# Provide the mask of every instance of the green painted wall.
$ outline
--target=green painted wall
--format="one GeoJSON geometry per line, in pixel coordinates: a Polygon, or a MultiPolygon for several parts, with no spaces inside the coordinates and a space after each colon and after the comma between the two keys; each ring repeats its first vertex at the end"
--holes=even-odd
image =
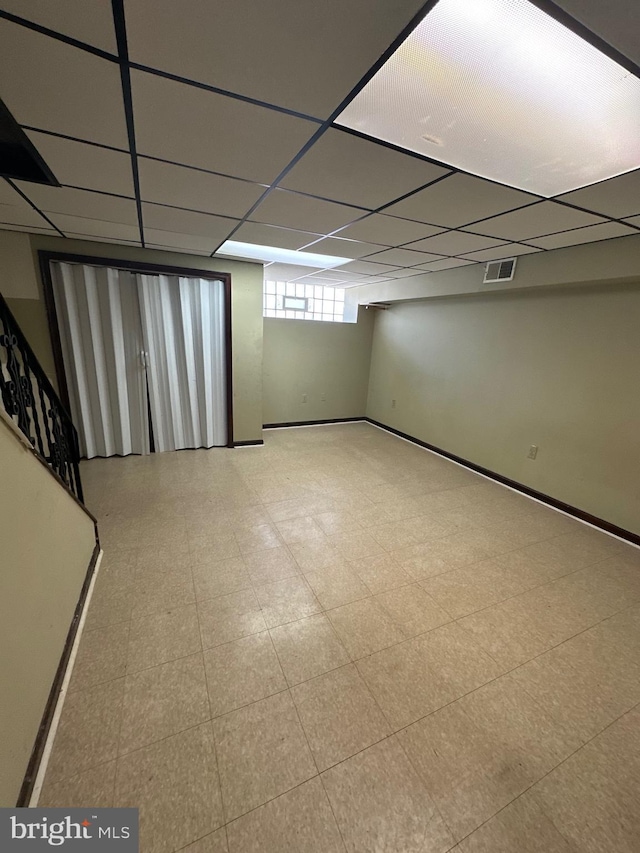
{"type": "Polygon", "coordinates": [[[373,326],[373,312],[360,309],[358,323],[335,323],[269,318],[264,319],[263,400],[264,423],[278,423],[364,416],[365,411],[373,326]]]}
{"type": "Polygon", "coordinates": [[[558,289],[436,299],[396,304],[375,317],[367,416],[639,534],[640,528],[640,286],[558,289]],[[530,444],[540,446],[536,461],[526,458],[530,444]]]}

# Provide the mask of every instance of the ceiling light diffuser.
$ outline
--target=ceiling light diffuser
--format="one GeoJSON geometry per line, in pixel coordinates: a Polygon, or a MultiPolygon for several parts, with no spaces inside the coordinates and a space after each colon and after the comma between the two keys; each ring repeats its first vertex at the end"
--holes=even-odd
{"type": "Polygon", "coordinates": [[[590,44],[526,0],[440,0],[337,119],[335,123],[494,181],[548,197],[576,189],[640,167],[640,80],[590,44]]]}
{"type": "Polygon", "coordinates": [[[230,255],[242,258],[267,262],[277,262],[315,268],[333,268],[352,261],[354,259],[312,253],[240,242],[227,240],[218,250],[216,254],[230,255]]]}

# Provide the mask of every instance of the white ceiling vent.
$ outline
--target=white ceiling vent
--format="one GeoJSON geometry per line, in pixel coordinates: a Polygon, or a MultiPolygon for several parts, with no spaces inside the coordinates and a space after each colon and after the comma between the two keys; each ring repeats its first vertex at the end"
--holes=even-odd
{"type": "Polygon", "coordinates": [[[512,258],[490,262],[486,264],[483,283],[489,283],[507,281],[512,280],[514,276],[517,258],[512,258]]]}

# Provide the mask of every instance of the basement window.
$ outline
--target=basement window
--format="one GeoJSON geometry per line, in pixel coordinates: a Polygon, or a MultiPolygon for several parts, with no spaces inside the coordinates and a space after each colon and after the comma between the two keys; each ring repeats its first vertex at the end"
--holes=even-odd
{"type": "Polygon", "coordinates": [[[265,280],[263,294],[263,317],[333,322],[344,322],[345,293],[344,289],[320,285],[265,280]]]}

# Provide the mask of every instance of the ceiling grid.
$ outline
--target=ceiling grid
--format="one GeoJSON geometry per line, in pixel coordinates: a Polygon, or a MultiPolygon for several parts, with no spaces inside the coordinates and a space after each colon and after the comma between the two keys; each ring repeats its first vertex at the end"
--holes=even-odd
{"type": "MultiPolygon", "coordinates": [[[[0,201],[0,227],[214,255],[228,239],[351,259],[328,274],[324,268],[271,266],[291,280],[316,275],[347,286],[418,275],[496,259],[615,239],[640,233],[640,168],[549,198],[483,178],[336,124],[336,120],[434,5],[434,0],[398,0],[392,11],[384,0],[354,0],[351,9],[338,0],[320,4],[279,0],[269,12],[256,12],[251,0],[222,0],[218,5],[186,0],[183,8],[170,0],[90,0],[91,16],[82,0],[37,5],[30,18],[20,0],[0,0],[0,74],[3,80],[0,96],[61,183],[58,188],[8,180],[0,201]],[[244,11],[251,10],[273,44],[259,56],[251,39],[236,58],[229,53],[244,11]],[[322,32],[337,34],[325,57],[317,43],[322,32]],[[254,65],[242,52],[254,51],[254,65]]],[[[622,48],[608,18],[606,38],[616,56],[622,48]]],[[[572,2],[557,17],[571,23],[572,2]]],[[[635,68],[638,57],[624,55],[628,67],[635,68]]],[[[535,4],[553,12],[546,0],[535,4]]],[[[582,20],[574,29],[589,28],[582,20]]]]}

